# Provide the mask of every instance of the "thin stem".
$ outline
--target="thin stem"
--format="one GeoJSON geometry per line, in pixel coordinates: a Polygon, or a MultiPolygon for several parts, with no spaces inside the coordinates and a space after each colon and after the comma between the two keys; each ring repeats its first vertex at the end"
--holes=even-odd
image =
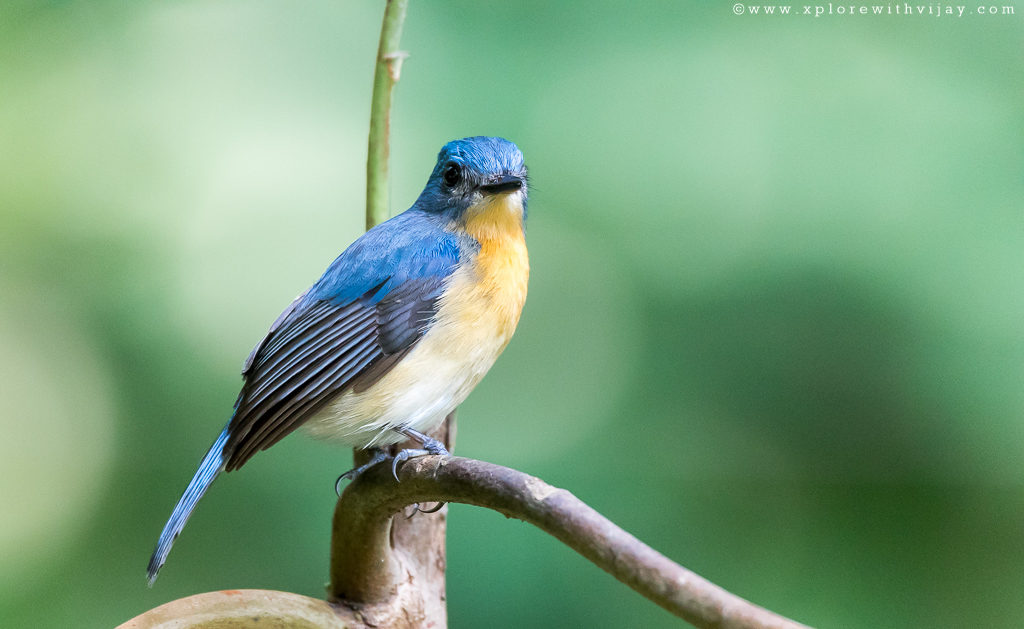
{"type": "Polygon", "coordinates": [[[400,38],[409,0],[388,0],[385,9],[375,69],[371,107],[370,126],[368,143],[366,205],[366,228],[369,229],[389,218],[388,187],[388,172],[390,117],[393,89],[399,79],[402,61],[406,54],[398,50],[400,38]]]}

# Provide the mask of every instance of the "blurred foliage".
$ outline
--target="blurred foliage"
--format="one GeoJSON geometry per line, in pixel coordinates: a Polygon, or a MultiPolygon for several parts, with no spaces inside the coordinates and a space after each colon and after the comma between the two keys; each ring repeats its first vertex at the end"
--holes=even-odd
{"type": "MultiPolygon", "coordinates": [[[[570,490],[666,555],[762,605],[819,626],[1020,627],[1024,622],[1024,176],[1024,17],[783,19],[733,15],[730,4],[676,1],[630,4],[412,2],[402,42],[408,51],[394,117],[392,201],[397,212],[414,200],[443,141],[472,134],[504,135],[522,146],[531,168],[531,294],[517,338],[460,413],[459,453],[519,468],[570,490]]],[[[259,587],[322,595],[335,476],[349,466],[350,454],[296,435],[220,480],[197,511],[154,590],[145,588],[144,568],[158,532],[198,460],[230,413],[242,360],[280,311],[362,228],[366,119],[381,3],[230,1],[136,3],[10,0],[0,10],[0,402],[3,517],[0,521],[0,616],[9,627],[111,626],[173,598],[211,589],[259,587]]],[[[539,531],[481,509],[453,506],[450,527],[449,596],[452,627],[670,627],[676,621],[539,531]]]]}

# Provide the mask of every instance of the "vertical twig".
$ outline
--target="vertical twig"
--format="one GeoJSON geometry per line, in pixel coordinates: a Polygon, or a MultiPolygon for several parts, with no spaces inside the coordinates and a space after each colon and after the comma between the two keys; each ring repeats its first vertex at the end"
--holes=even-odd
{"type": "MultiPolygon", "coordinates": [[[[355,605],[371,624],[393,625],[393,610],[402,609],[403,621],[414,627],[427,622],[440,628],[447,625],[444,589],[445,542],[446,520],[444,511],[433,518],[419,518],[415,523],[403,518],[394,523],[390,511],[368,523],[363,521],[364,512],[345,508],[347,502],[339,500],[335,513],[331,547],[331,578],[328,588],[328,599],[339,605],[355,605]],[[346,539],[345,532],[351,526],[361,526],[365,533],[356,540],[346,539]]],[[[387,0],[383,20],[375,69],[368,142],[366,204],[366,228],[370,229],[389,217],[388,186],[390,115],[394,87],[400,76],[401,65],[406,54],[398,49],[408,0],[387,0]]],[[[436,435],[451,446],[454,417],[452,413],[436,435]]],[[[367,451],[356,449],[353,458],[356,466],[368,461],[367,451]]]]}
{"type": "MultiPolygon", "coordinates": [[[[405,54],[398,49],[409,0],[386,0],[375,66],[372,94],[368,140],[365,224],[367,230],[389,218],[388,185],[390,143],[390,118],[393,90],[399,78],[401,65],[405,54]]],[[[332,578],[328,588],[331,599],[340,597],[339,589],[340,585],[332,559],[332,578]]],[[[353,452],[354,467],[369,461],[367,451],[356,448],[353,452]]],[[[382,579],[388,580],[392,569],[389,565],[378,567],[380,574],[368,580],[372,582],[382,579]]],[[[336,545],[332,539],[332,558],[336,549],[336,545]]]]}
{"type": "Polygon", "coordinates": [[[371,228],[389,217],[388,188],[388,170],[390,117],[393,89],[399,78],[402,61],[407,54],[397,50],[407,9],[408,0],[387,0],[382,27],[375,69],[368,142],[366,203],[366,229],[371,228]]]}

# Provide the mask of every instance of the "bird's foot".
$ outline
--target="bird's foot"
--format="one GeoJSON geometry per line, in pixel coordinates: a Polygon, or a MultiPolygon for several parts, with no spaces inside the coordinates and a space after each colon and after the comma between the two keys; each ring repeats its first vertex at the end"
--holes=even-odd
{"type": "Polygon", "coordinates": [[[423,438],[422,442],[423,448],[419,449],[403,449],[396,454],[392,461],[392,473],[397,482],[400,482],[397,473],[397,469],[400,463],[415,457],[431,455],[450,456],[450,453],[441,442],[437,440],[420,434],[423,438]]]}
{"type": "Polygon", "coordinates": [[[416,503],[416,512],[424,514],[430,514],[438,512],[442,508],[448,503],[442,501],[437,503],[435,507],[425,510],[419,507],[419,503],[416,503]]]}
{"type": "MultiPolygon", "coordinates": [[[[392,473],[398,483],[397,467],[400,463],[417,456],[433,455],[450,456],[450,453],[442,442],[410,428],[395,428],[396,432],[421,443],[423,449],[405,449],[396,454],[392,462],[392,473]]],[[[417,502],[415,506],[416,510],[412,515],[419,513],[431,514],[439,511],[447,503],[439,501],[436,506],[428,510],[422,510],[417,502]]]]}
{"type": "Polygon", "coordinates": [[[337,495],[341,496],[341,486],[343,481],[348,480],[353,480],[370,468],[390,458],[388,454],[383,449],[374,449],[370,460],[366,463],[350,470],[340,475],[336,481],[335,488],[337,495]]]}
{"type": "Polygon", "coordinates": [[[424,509],[421,507],[421,503],[413,503],[409,506],[413,509],[404,517],[408,521],[418,514],[432,514],[437,512],[448,503],[443,501],[436,503],[435,506],[429,509],[424,509]]]}
{"type": "MultiPolygon", "coordinates": [[[[399,451],[392,459],[391,470],[396,482],[400,482],[397,472],[398,466],[402,463],[414,457],[431,455],[450,456],[450,453],[442,442],[410,428],[400,427],[393,430],[410,439],[421,442],[422,448],[410,448],[399,451]]],[[[390,458],[388,454],[382,449],[374,449],[371,459],[366,463],[348,471],[338,477],[335,486],[336,493],[341,496],[341,483],[346,480],[353,480],[370,468],[390,458]]],[[[420,510],[417,505],[418,511],[425,513],[434,513],[446,504],[442,502],[435,507],[426,511],[420,510]]]]}
{"type": "Polygon", "coordinates": [[[450,453],[442,442],[416,430],[406,427],[396,427],[392,429],[399,434],[409,439],[419,442],[422,446],[423,450],[411,450],[416,453],[411,456],[420,456],[428,454],[437,455],[450,456],[450,453]]]}

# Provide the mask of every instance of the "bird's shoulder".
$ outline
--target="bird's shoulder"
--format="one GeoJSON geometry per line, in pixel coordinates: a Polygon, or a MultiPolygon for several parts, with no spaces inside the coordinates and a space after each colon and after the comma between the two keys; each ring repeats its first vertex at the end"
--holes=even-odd
{"type": "Polygon", "coordinates": [[[250,375],[271,338],[286,337],[301,331],[310,318],[327,316],[333,311],[357,305],[358,309],[387,307],[399,298],[409,302],[414,295],[429,301],[439,294],[447,278],[453,274],[467,254],[479,249],[479,243],[473,239],[449,229],[438,216],[412,208],[367,231],[341,253],[310,288],[295,298],[271,325],[266,337],[257,344],[243,365],[242,375],[250,375]]]}
{"type": "Polygon", "coordinates": [[[364,297],[372,291],[376,301],[409,281],[442,279],[453,273],[466,253],[478,245],[471,239],[447,229],[442,218],[426,212],[409,210],[373,228],[365,233],[336,258],[305,296],[305,302],[329,301],[337,305],[342,305],[364,297]]]}

